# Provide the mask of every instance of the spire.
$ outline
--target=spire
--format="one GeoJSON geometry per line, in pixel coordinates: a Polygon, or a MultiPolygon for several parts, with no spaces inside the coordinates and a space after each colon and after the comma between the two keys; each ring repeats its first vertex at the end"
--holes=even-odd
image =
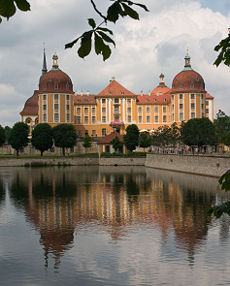
{"type": "Polygon", "coordinates": [[[42,73],[42,77],[46,72],[47,74],[47,67],[46,58],[45,47],[43,50],[43,64],[42,73]]]}
{"type": "Polygon", "coordinates": [[[56,49],[55,48],[55,52],[52,58],[53,60],[53,64],[52,69],[55,70],[59,69],[58,66],[58,57],[56,53],[56,49]]]}
{"type": "Polygon", "coordinates": [[[190,61],[191,59],[189,55],[189,50],[187,47],[187,52],[185,57],[184,60],[185,58],[185,63],[184,70],[192,70],[190,61]]]}
{"type": "Polygon", "coordinates": [[[162,72],[159,77],[160,77],[160,78],[159,86],[163,86],[161,87],[165,86],[164,78],[164,74],[162,72]]]}

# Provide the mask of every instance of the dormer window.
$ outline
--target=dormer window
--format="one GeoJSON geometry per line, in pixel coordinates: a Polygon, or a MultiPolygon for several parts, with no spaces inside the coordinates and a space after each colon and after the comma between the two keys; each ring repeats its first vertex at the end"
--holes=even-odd
{"type": "Polygon", "coordinates": [[[55,89],[58,89],[58,83],[55,83],[54,86],[55,89]]]}
{"type": "Polygon", "coordinates": [[[121,95],[124,95],[124,91],[121,91],[121,95]]]}

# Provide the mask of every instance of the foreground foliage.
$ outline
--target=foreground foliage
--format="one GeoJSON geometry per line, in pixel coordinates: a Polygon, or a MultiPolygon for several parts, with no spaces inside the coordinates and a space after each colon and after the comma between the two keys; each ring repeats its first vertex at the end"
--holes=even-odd
{"type": "MultiPolygon", "coordinates": [[[[219,218],[225,213],[229,215],[230,215],[230,201],[228,201],[224,203],[223,204],[212,207],[209,211],[208,213],[211,217],[212,214],[218,218],[219,218]]],[[[221,186],[221,189],[227,192],[228,191],[230,191],[230,170],[229,170],[226,172],[220,177],[219,182],[221,186]]]]}

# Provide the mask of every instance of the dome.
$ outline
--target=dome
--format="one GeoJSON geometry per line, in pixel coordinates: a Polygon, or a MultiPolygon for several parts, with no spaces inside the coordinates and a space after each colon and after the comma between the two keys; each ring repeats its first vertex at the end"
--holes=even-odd
{"type": "Polygon", "coordinates": [[[69,76],[58,68],[58,56],[55,54],[53,57],[53,64],[52,69],[48,72],[44,72],[40,79],[39,84],[39,92],[54,92],[69,93],[73,93],[73,85],[71,80],[69,76]]]}
{"type": "Polygon", "coordinates": [[[43,75],[40,79],[39,86],[39,91],[46,92],[61,92],[72,93],[73,91],[73,85],[71,80],[69,76],[65,73],[59,69],[55,70],[51,70],[43,75]]]}
{"type": "Polygon", "coordinates": [[[23,116],[23,115],[27,116],[25,115],[36,115],[34,116],[38,115],[38,92],[39,91],[35,90],[33,96],[28,99],[25,104],[23,109],[20,114],[23,116]]]}
{"type": "Polygon", "coordinates": [[[158,86],[152,90],[151,93],[152,94],[161,95],[167,93],[171,92],[170,91],[170,87],[169,89],[167,86],[158,86]]]}
{"type": "Polygon", "coordinates": [[[190,58],[187,54],[185,57],[185,63],[184,70],[177,74],[174,78],[172,84],[172,88],[171,93],[181,93],[188,92],[201,93],[205,93],[205,83],[201,75],[192,69],[190,63],[190,58]]]}
{"type": "Polygon", "coordinates": [[[160,77],[160,81],[158,86],[151,91],[151,94],[154,95],[162,95],[166,93],[169,93],[170,92],[170,88],[169,88],[165,85],[164,78],[164,74],[161,73],[159,77],[160,77]]]}

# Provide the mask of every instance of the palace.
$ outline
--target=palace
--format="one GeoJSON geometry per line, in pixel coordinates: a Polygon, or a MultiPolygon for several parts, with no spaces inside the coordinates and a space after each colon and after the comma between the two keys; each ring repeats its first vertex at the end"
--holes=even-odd
{"type": "Polygon", "coordinates": [[[21,120],[30,126],[30,134],[35,124],[46,122],[53,126],[62,123],[69,123],[74,124],[79,138],[87,134],[93,137],[103,137],[115,130],[123,134],[127,126],[131,124],[136,124],[140,130],[152,131],[163,125],[170,125],[175,122],[179,124],[183,121],[187,121],[192,118],[208,117],[212,122],[214,118],[214,99],[205,89],[205,83],[201,75],[191,68],[190,55],[186,54],[184,69],[174,77],[171,88],[166,86],[164,80],[164,75],[160,74],[160,80],[159,85],[152,90],[149,94],[136,94],[130,91],[112,78],[107,86],[99,94],[78,94],[74,91],[72,82],[70,77],[59,68],[58,61],[58,56],[54,53],[53,60],[53,65],[51,70],[47,72],[46,56],[44,50],[43,67],[39,83],[39,89],[34,91],[34,95],[27,100],[21,113],[21,120]]]}

